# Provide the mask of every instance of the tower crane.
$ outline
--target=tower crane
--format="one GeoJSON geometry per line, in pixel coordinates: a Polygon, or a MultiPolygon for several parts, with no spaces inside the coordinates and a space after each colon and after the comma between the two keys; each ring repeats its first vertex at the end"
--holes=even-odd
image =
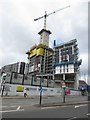
{"type": "Polygon", "coordinates": [[[40,19],[44,18],[44,29],[46,29],[46,20],[48,16],[60,11],[69,7],[70,7],[70,5],[65,7],[64,7],[55,11],[48,14],[47,13],[45,10],[45,14],[42,16],[38,18],[34,19],[34,21],[36,21],[40,19]]]}

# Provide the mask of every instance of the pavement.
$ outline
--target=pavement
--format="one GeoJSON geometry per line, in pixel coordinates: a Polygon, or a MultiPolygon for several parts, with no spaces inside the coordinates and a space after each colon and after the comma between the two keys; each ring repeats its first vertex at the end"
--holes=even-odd
{"type": "MultiPolygon", "coordinates": [[[[26,96],[28,97],[20,96],[6,96],[0,97],[0,99],[35,99],[40,97],[38,96],[34,96],[36,95],[32,96],[26,96]]],[[[48,96],[44,96],[43,98],[48,98],[48,96]]]]}
{"type": "Polygon", "coordinates": [[[40,104],[42,105],[38,104],[36,104],[33,106],[40,107],[46,107],[57,106],[61,106],[72,105],[76,105],[85,104],[89,104],[90,102],[90,101],[79,101],[77,102],[67,102],[63,103],[63,102],[56,103],[52,103],[40,104]]]}
{"type": "MultiPolygon", "coordinates": [[[[83,96],[69,95],[71,96],[67,96],[65,97],[65,101],[64,103],[63,98],[58,100],[61,102],[55,102],[57,101],[50,103],[43,103],[40,105],[41,104],[36,104],[33,106],[42,107],[46,107],[59,106],[73,105],[84,104],[90,104],[90,101],[88,101],[88,97],[87,96],[83,96]]],[[[59,98],[60,98],[60,97],[59,96],[59,98]]]]}
{"type": "MultiPolygon", "coordinates": [[[[36,103],[32,106],[35,107],[44,107],[59,106],[73,105],[84,104],[90,104],[90,101],[88,101],[88,96],[83,96],[69,95],[70,96],[66,96],[65,100],[65,104],[63,101],[62,95],[61,97],[59,96],[43,96],[41,105],[38,103],[37,105],[36,103]]],[[[26,97],[20,96],[2,96],[4,97],[0,97],[2,100],[5,99],[39,99],[39,96],[30,96],[29,98],[29,96],[25,98],[26,97]]],[[[30,107],[27,105],[23,105],[23,107],[30,107]]]]}

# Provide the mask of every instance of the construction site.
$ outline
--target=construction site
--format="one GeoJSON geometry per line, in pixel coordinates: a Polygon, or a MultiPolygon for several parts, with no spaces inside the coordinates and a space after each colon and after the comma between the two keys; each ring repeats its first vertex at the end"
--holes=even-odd
{"type": "Polygon", "coordinates": [[[29,75],[33,76],[32,77],[32,80],[36,82],[39,80],[37,79],[42,77],[42,81],[45,81],[46,78],[47,82],[47,88],[48,86],[48,80],[51,84],[53,81],[54,85],[54,86],[61,87],[62,87],[62,82],[65,82],[67,87],[74,88],[78,89],[78,80],[79,70],[80,72],[79,66],[81,65],[82,61],[83,60],[78,60],[78,56],[79,52],[77,41],[76,39],[70,40],[70,41],[63,44],[58,45],[58,43],[56,46],[56,42],[54,39],[54,47],[52,48],[49,47],[49,35],[51,34],[50,30],[47,30],[46,27],[46,19],[48,15],[52,15],[50,14],[47,15],[45,12],[45,15],[42,17],[35,19],[35,21],[40,19],[43,18],[44,18],[44,28],[38,33],[40,36],[40,44],[36,45],[31,48],[30,49],[26,54],[28,54],[29,64],[29,75]]]}
{"type": "Polygon", "coordinates": [[[46,84],[48,85],[44,85],[48,87],[49,85],[50,82],[51,84],[51,79],[53,83],[53,64],[52,66],[53,61],[53,57],[54,53],[53,49],[48,46],[49,44],[49,36],[51,33],[51,32],[45,29],[43,29],[39,32],[40,36],[40,44],[36,45],[31,48],[30,49],[26,54],[28,54],[29,64],[29,75],[33,77],[32,78],[33,85],[35,81],[35,84],[40,83],[40,79],[42,76],[42,81],[45,82],[43,81],[47,81],[46,84]]]}
{"type": "MultiPolygon", "coordinates": [[[[36,44],[32,46],[29,50],[26,51],[27,56],[29,63],[28,61],[28,66],[26,72],[27,73],[22,72],[21,75],[22,76],[21,79],[23,82],[21,82],[20,84],[25,85],[27,85],[23,83],[28,83],[28,85],[35,86],[40,86],[40,84],[45,87],[62,87],[62,84],[63,82],[67,84],[65,85],[70,88],[78,89],[78,77],[80,70],[80,66],[82,62],[82,60],[78,58],[79,52],[78,44],[76,39],[70,40],[69,41],[62,44],[57,44],[56,46],[56,42],[54,39],[54,47],[52,48],[49,47],[49,39],[51,32],[50,30],[47,30],[46,25],[46,19],[48,16],[53,14],[70,6],[67,6],[67,7],[60,9],[49,14],[48,15],[45,11],[45,15],[36,19],[34,19],[34,21],[38,20],[42,18],[44,18],[44,26],[42,30],[38,33],[40,36],[40,40],[39,44],[36,45],[36,44]],[[27,81],[29,82],[25,82],[23,81],[27,81]],[[27,79],[26,77],[27,75],[27,79]]],[[[25,68],[25,65],[24,67],[23,71],[25,68]]],[[[16,71],[15,73],[17,73],[16,71]]],[[[15,83],[17,83],[16,81],[15,83]]]]}

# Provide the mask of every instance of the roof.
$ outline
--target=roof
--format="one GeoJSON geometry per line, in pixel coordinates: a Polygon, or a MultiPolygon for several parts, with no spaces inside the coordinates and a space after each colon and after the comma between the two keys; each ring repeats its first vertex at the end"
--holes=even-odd
{"type": "Polygon", "coordinates": [[[68,42],[60,44],[54,47],[57,48],[65,46],[70,45],[71,45],[76,42],[78,41],[76,39],[72,39],[74,40],[71,40],[68,42]]]}
{"type": "Polygon", "coordinates": [[[43,48],[47,49],[53,52],[53,49],[45,45],[40,43],[40,44],[32,46],[29,51],[26,52],[26,54],[30,54],[30,52],[36,48],[37,49],[41,47],[42,48],[43,48]]]}
{"type": "Polygon", "coordinates": [[[49,33],[50,35],[51,33],[49,30],[43,29],[37,34],[40,34],[44,31],[49,33]]]}

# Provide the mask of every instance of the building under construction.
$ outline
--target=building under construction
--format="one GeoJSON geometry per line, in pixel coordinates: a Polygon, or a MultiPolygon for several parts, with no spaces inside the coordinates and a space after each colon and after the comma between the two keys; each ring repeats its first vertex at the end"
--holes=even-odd
{"type": "MultiPolygon", "coordinates": [[[[40,83],[40,79],[37,78],[40,78],[42,76],[43,81],[47,80],[48,83],[48,81],[52,82],[52,81],[54,82],[54,86],[60,87],[61,86],[63,81],[65,82],[67,87],[73,88],[77,88],[78,84],[78,76],[80,69],[79,71],[79,66],[80,66],[82,61],[80,60],[78,60],[78,56],[79,52],[77,41],[76,39],[70,41],[63,44],[57,45],[54,45],[54,48],[50,48],[49,45],[49,35],[52,33],[49,30],[43,29],[39,32],[40,36],[40,44],[34,46],[27,52],[29,61],[29,75],[32,76],[32,84],[36,85],[40,83]]],[[[55,40],[54,43],[55,44],[55,40]]]]}
{"type": "Polygon", "coordinates": [[[34,19],[34,21],[38,20],[42,18],[44,18],[44,28],[38,33],[40,36],[40,44],[34,46],[27,52],[29,61],[29,73],[32,77],[32,81],[36,81],[39,79],[37,78],[42,76],[42,79],[47,79],[47,84],[49,80],[53,80],[54,84],[54,86],[58,86],[59,87],[61,86],[63,81],[65,82],[67,86],[73,88],[77,88],[77,84],[78,79],[77,76],[79,72],[79,66],[81,65],[81,61],[82,60],[78,61],[78,49],[77,40],[75,39],[61,45],[55,45],[55,40],[54,43],[54,47],[53,49],[49,47],[49,36],[51,33],[50,31],[46,29],[46,19],[48,16],[53,14],[59,11],[67,8],[71,6],[67,6],[67,7],[60,9],[49,14],[48,15],[45,11],[45,15],[36,19],[34,19]]]}
{"type": "Polygon", "coordinates": [[[59,84],[58,83],[60,84],[60,86],[63,81],[65,82],[67,87],[73,88],[77,88],[78,84],[78,76],[80,69],[80,67],[79,67],[81,64],[82,60],[78,60],[78,56],[79,52],[77,41],[75,38],[74,40],[72,40],[63,44],[55,46],[54,49],[54,67],[55,71],[54,76],[55,83],[59,84]]]}
{"type": "Polygon", "coordinates": [[[40,44],[36,45],[35,45],[32,47],[30,49],[26,54],[28,54],[29,64],[29,75],[32,76],[32,84],[35,85],[40,84],[40,78],[41,76],[43,80],[41,81],[45,82],[46,80],[46,85],[44,85],[48,87],[49,86],[49,82],[50,84],[52,79],[53,81],[53,70],[52,72],[53,68],[53,64],[52,66],[53,60],[53,56],[54,52],[52,48],[49,47],[49,36],[51,33],[49,30],[43,29],[39,32],[40,36],[40,44]]]}
{"type": "MultiPolygon", "coordinates": [[[[56,45],[54,40],[54,48],[50,48],[49,45],[49,37],[51,33],[50,31],[46,29],[46,18],[50,15],[66,8],[70,6],[67,6],[67,7],[60,9],[49,14],[48,15],[45,11],[45,15],[36,19],[34,19],[35,21],[40,19],[43,18],[44,18],[44,28],[38,33],[40,36],[40,41],[38,45],[35,45],[30,48],[26,53],[28,56],[28,60],[29,62],[26,68],[27,68],[27,70],[26,72],[28,77],[25,77],[23,70],[24,70],[23,67],[25,68],[24,64],[22,65],[21,63],[21,67],[20,71],[21,75],[23,73],[23,78],[21,78],[21,83],[19,84],[27,85],[25,84],[31,85],[40,86],[41,83],[43,85],[41,86],[50,87],[60,87],[62,86],[62,82],[65,82],[67,87],[74,88],[78,89],[78,76],[80,69],[79,70],[82,60],[78,60],[79,49],[78,48],[77,40],[75,39],[72,40],[63,44],[57,45],[56,45]],[[25,81],[24,83],[24,78],[26,78],[25,81]],[[28,78],[29,76],[29,80],[28,78]]],[[[16,79],[15,78],[14,83],[16,83],[16,79]]],[[[20,66],[19,64],[18,66],[20,66]]],[[[11,70],[11,67],[10,68],[11,70]]]]}

